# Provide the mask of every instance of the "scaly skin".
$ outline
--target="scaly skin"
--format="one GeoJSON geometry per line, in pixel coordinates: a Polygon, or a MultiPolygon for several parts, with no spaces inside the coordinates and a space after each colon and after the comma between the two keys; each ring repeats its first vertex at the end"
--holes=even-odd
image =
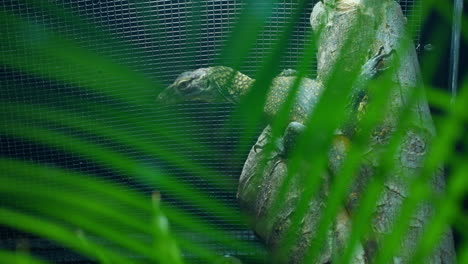
{"type": "Polygon", "coordinates": [[[178,76],[174,82],[159,94],[156,101],[162,104],[171,104],[186,101],[215,102],[225,102],[238,103],[241,97],[248,92],[254,81],[249,77],[228,67],[220,66],[215,67],[201,68],[196,70],[184,72],[178,76]]]}
{"type": "MultiPolygon", "coordinates": [[[[216,67],[201,68],[191,72],[184,72],[175,80],[175,82],[159,94],[157,101],[163,104],[185,101],[220,102],[229,102],[237,104],[245,94],[247,94],[253,85],[255,80],[231,68],[223,66],[214,66],[216,67]]],[[[304,123],[316,102],[323,87],[313,79],[304,78],[301,83],[294,103],[291,108],[289,121],[294,122],[304,123]]],[[[281,75],[273,79],[266,101],[264,108],[264,112],[269,120],[275,116],[289,94],[291,87],[296,77],[281,75]]]]}
{"type": "MultiPolygon", "coordinates": [[[[230,102],[236,104],[240,101],[243,96],[247,94],[253,85],[255,80],[231,68],[223,66],[214,66],[216,67],[201,68],[191,72],[184,72],[167,88],[159,94],[157,101],[162,104],[173,103],[184,101],[219,102],[230,102]]],[[[282,156],[286,157],[294,146],[297,137],[303,129],[303,126],[316,103],[322,90],[322,85],[318,82],[308,78],[303,78],[289,113],[288,125],[285,131],[285,135],[276,142],[277,147],[282,156]]],[[[295,72],[291,70],[286,70],[277,77],[273,79],[271,86],[266,98],[264,109],[264,113],[267,119],[272,121],[285,101],[295,80],[295,72]]]]}

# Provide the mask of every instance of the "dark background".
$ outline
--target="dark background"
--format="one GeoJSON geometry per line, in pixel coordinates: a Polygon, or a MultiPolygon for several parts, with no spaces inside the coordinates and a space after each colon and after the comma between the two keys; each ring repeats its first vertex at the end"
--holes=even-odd
{"type": "MultiPolygon", "coordinates": [[[[157,15],[145,21],[159,26],[156,39],[147,34],[150,30],[144,24],[136,12],[132,11],[130,1],[92,1],[84,0],[70,1],[57,1],[66,9],[98,25],[97,29],[123,40],[129,48],[109,48],[106,43],[97,43],[79,29],[48,17],[22,1],[4,1],[0,5],[6,9],[26,17],[31,23],[43,24],[69,36],[82,46],[130,67],[163,85],[167,85],[180,73],[186,70],[212,65],[217,62],[212,54],[218,54],[235,22],[232,17],[239,14],[240,6],[237,1],[206,1],[201,18],[206,24],[202,24],[200,35],[201,41],[189,49],[186,48],[192,41],[184,14],[189,10],[186,1],[157,1],[158,5],[149,6],[148,13],[157,15]]],[[[223,155],[213,156],[208,153],[201,153],[179,146],[174,150],[185,154],[187,159],[199,159],[203,165],[218,171],[229,182],[235,182],[241,171],[248,149],[255,137],[243,143],[243,153],[235,152],[243,125],[232,116],[232,108],[225,105],[206,105],[198,106],[188,105],[178,108],[155,109],[151,115],[127,108],[119,102],[112,102],[104,98],[101,94],[85,92],[77,86],[28,74],[5,66],[0,68],[0,82],[3,100],[10,102],[35,103],[50,105],[60,101],[61,106],[86,117],[92,117],[109,124],[116,121],[105,115],[100,116],[87,110],[81,102],[101,104],[114,109],[123,109],[132,113],[136,119],[148,118],[148,122],[163,118],[168,129],[174,128],[187,134],[212,148],[222,150],[223,155]],[[229,119],[231,126],[224,126],[229,119]]],[[[128,186],[148,194],[153,190],[120,172],[111,170],[84,158],[58,149],[6,135],[0,135],[0,155],[43,164],[51,164],[66,169],[93,174],[100,178],[128,186]]],[[[429,52],[420,47],[419,52],[425,83],[448,91],[451,22],[433,12],[430,18],[420,29],[417,23],[417,17],[411,16],[408,20],[418,33],[415,39],[422,47],[430,43],[433,48],[429,52]],[[424,58],[440,54],[442,58],[434,74],[424,74],[427,69],[424,58]]],[[[64,133],[78,136],[133,156],[146,163],[150,163],[179,179],[207,192],[215,193],[226,206],[236,207],[235,184],[231,191],[222,193],[213,186],[201,181],[195,181],[190,173],[166,164],[162,158],[146,156],[131,149],[123,149],[104,139],[67,128],[56,127],[64,133]]],[[[0,248],[28,248],[34,253],[52,260],[56,263],[89,263],[81,257],[53,243],[5,228],[1,233],[0,248]]],[[[255,74],[262,57],[269,51],[286,19],[294,6],[294,1],[282,1],[241,69],[251,76],[255,74]]],[[[294,33],[282,62],[284,68],[294,68],[302,51],[309,25],[309,15],[315,1],[311,1],[294,33]]],[[[194,208],[165,191],[164,198],[166,202],[199,216],[203,215],[214,225],[234,232],[245,240],[255,240],[254,236],[241,224],[227,223],[194,208]]],[[[253,254],[262,254],[262,249],[231,249],[221,248],[214,242],[211,246],[223,254],[231,254],[246,257],[246,250],[253,254]]],[[[462,38],[459,80],[468,74],[467,42],[462,38]]],[[[162,136],[155,134],[146,135],[146,131],[133,131],[148,138],[148,144],[166,144],[169,149],[172,143],[162,136]]],[[[444,110],[431,108],[435,121],[445,114],[444,110]]],[[[401,5],[407,11],[418,1],[402,0],[401,5]]],[[[465,153],[461,138],[456,150],[465,153]]],[[[110,87],[126,86],[109,80],[110,87]]],[[[466,226],[457,222],[455,231],[466,226]]],[[[91,78],[103,78],[97,71],[91,78]]],[[[315,70],[311,67],[309,75],[313,77],[315,70]]],[[[456,240],[460,241],[460,234],[456,231],[456,240]]],[[[43,68],[55,66],[42,63],[43,68]]],[[[156,90],[147,96],[156,96],[156,90]]],[[[2,118],[15,118],[5,114],[2,118]]],[[[468,204],[468,199],[464,200],[465,209],[468,204]]],[[[0,52],[8,52],[8,42],[7,47],[0,52]]],[[[30,63],[41,63],[35,60],[30,63]]],[[[63,71],[75,70],[71,68],[63,71]]]]}
{"type": "MultiPolygon", "coordinates": [[[[450,52],[452,28],[452,21],[445,18],[435,12],[431,12],[428,21],[422,26],[421,41],[421,46],[428,44],[432,44],[433,49],[429,51],[420,50],[420,57],[432,55],[426,53],[431,53],[440,54],[440,60],[434,74],[424,74],[426,66],[423,61],[420,61],[423,74],[424,82],[443,90],[450,91],[450,52]],[[436,29],[438,34],[433,34],[436,29]],[[439,36],[436,38],[433,36],[439,36]]],[[[458,89],[465,83],[466,86],[468,74],[468,46],[467,37],[461,34],[458,83],[458,89]]],[[[454,231],[456,246],[459,247],[462,240],[462,234],[466,229],[466,217],[457,220],[454,226],[454,231]]],[[[454,152],[466,155],[467,152],[468,126],[467,122],[464,123],[465,129],[458,141],[456,148],[454,152]]],[[[435,108],[431,108],[432,113],[437,126],[438,117],[445,115],[445,111],[435,108]]],[[[468,215],[468,194],[466,194],[462,205],[464,209],[464,215],[468,215]]],[[[466,20],[468,13],[466,3],[463,12],[463,18],[466,20]]],[[[450,167],[446,167],[446,171],[450,171],[450,167]]],[[[461,30],[466,32],[466,27],[461,30]]]]}

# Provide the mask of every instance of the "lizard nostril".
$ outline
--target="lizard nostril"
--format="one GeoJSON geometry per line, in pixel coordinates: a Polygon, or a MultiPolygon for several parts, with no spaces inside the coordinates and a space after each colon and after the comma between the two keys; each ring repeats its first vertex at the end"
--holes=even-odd
{"type": "Polygon", "coordinates": [[[164,101],[165,97],[163,93],[159,94],[157,97],[157,101],[159,102],[164,101]]]}

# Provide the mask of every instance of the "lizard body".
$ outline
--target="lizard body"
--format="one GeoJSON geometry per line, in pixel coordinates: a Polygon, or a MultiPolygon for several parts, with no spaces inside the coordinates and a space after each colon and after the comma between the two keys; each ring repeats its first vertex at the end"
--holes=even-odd
{"type": "MultiPolygon", "coordinates": [[[[255,80],[244,74],[231,68],[223,66],[213,66],[215,67],[202,68],[189,72],[184,72],[175,80],[173,84],[160,93],[157,100],[161,103],[174,103],[183,101],[222,102],[230,102],[236,104],[248,93],[254,84],[255,80]]],[[[308,78],[304,78],[301,83],[293,105],[291,108],[289,121],[294,122],[304,123],[319,97],[322,87],[317,81],[308,78]]],[[[281,106],[285,101],[296,77],[281,75],[273,79],[269,90],[264,108],[264,113],[270,121],[277,113],[281,106]]]]}
{"type": "MultiPolygon", "coordinates": [[[[175,81],[158,95],[157,102],[163,104],[174,103],[186,101],[198,101],[211,103],[220,102],[228,102],[238,104],[254,85],[255,80],[244,74],[229,67],[223,66],[215,66],[213,67],[201,68],[180,74],[175,81]]],[[[303,77],[289,112],[288,124],[283,137],[276,143],[282,154],[287,154],[294,145],[296,138],[304,129],[304,125],[317,102],[323,89],[321,81],[303,77]]],[[[363,111],[367,97],[364,93],[365,82],[376,76],[381,69],[379,68],[382,61],[392,53],[385,53],[382,48],[364,64],[356,82],[355,88],[349,100],[349,120],[338,133],[348,135],[354,132],[353,119],[359,116],[358,111],[363,111]]],[[[295,70],[284,70],[280,75],[273,79],[267,95],[263,111],[268,120],[272,120],[286,100],[290,92],[296,77],[295,70]]]]}

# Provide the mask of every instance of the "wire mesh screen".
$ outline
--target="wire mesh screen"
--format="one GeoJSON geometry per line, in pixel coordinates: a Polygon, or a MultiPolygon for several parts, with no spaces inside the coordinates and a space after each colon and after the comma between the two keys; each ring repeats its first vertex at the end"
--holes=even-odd
{"type": "MultiPolygon", "coordinates": [[[[188,213],[232,233],[241,240],[254,241],[255,247],[230,247],[213,242],[210,238],[186,232],[175,223],[174,228],[181,236],[207,244],[221,255],[228,254],[244,257],[263,254],[263,249],[239,217],[230,219],[204,208],[196,208],[187,197],[176,196],[157,178],[151,186],[134,178],[135,174],[151,177],[151,173],[163,174],[181,184],[207,194],[220,203],[237,210],[236,194],[237,181],[249,148],[257,137],[240,140],[246,126],[253,126],[259,132],[261,128],[254,124],[247,124],[234,116],[232,106],[224,104],[185,104],[169,107],[159,107],[153,104],[159,87],[164,87],[183,71],[220,64],[220,56],[246,4],[242,1],[223,0],[203,1],[133,1],[83,0],[29,1],[6,1],[0,3],[1,39],[0,59],[1,113],[0,150],[3,158],[20,160],[86,174],[117,184],[121,184],[149,196],[156,189],[161,192],[164,203],[183,209],[188,213]],[[106,165],[107,159],[113,159],[118,165],[111,167],[106,165]],[[191,161],[184,167],[172,160],[191,161]],[[125,141],[131,136],[136,139],[125,141]]],[[[297,6],[296,1],[279,1],[274,3],[255,44],[240,66],[240,70],[253,77],[263,59],[269,53],[290,16],[297,6]]],[[[33,252],[41,254],[56,262],[77,262],[85,260],[60,249],[49,242],[6,229],[2,233],[1,247],[14,248],[26,243],[33,252]]],[[[281,61],[281,69],[295,68],[301,57],[310,32],[309,17],[315,1],[310,1],[295,28],[281,61]]],[[[416,43],[419,37],[419,18],[416,13],[421,7],[422,1],[401,0],[401,4],[416,35],[416,43]]],[[[270,7],[267,2],[255,7],[258,12],[270,7]]],[[[315,63],[310,62],[309,76],[314,77],[315,63]]]]}

